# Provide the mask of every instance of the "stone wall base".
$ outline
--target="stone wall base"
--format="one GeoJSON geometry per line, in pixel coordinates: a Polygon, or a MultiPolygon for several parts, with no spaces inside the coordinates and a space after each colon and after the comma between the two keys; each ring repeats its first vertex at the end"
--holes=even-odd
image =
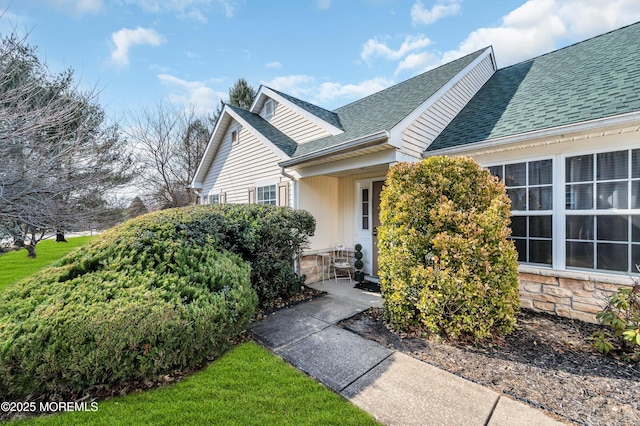
{"type": "Polygon", "coordinates": [[[606,299],[620,288],[632,285],[633,281],[626,277],[613,277],[605,275],[586,274],[521,267],[519,275],[520,304],[522,308],[554,314],[563,317],[580,320],[591,323],[597,323],[596,315],[607,305],[606,299]]]}

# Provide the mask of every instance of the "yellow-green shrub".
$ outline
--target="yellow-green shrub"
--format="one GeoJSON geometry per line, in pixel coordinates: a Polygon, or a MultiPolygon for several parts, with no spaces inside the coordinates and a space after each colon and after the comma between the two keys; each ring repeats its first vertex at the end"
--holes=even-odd
{"type": "Polygon", "coordinates": [[[471,159],[460,157],[432,157],[418,163],[400,163],[390,169],[381,198],[381,224],[379,228],[380,274],[385,316],[390,325],[398,330],[421,329],[440,335],[456,338],[462,336],[485,338],[494,333],[509,333],[514,326],[519,305],[517,273],[517,255],[512,242],[507,239],[510,234],[510,204],[503,185],[471,159]]]}

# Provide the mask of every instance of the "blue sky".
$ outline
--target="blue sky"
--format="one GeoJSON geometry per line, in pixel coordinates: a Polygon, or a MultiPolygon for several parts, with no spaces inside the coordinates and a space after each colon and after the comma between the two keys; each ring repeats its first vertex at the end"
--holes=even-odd
{"type": "Polygon", "coordinates": [[[0,34],[5,35],[14,28],[20,33],[29,32],[28,40],[54,72],[72,67],[83,87],[100,89],[100,102],[114,121],[165,100],[194,107],[205,114],[214,110],[220,99],[226,100],[228,89],[237,79],[243,77],[256,88],[263,84],[330,109],[340,106],[478,49],[493,45],[499,66],[503,67],[640,20],[639,0],[270,0],[0,0],[4,12],[0,20],[0,34]]]}

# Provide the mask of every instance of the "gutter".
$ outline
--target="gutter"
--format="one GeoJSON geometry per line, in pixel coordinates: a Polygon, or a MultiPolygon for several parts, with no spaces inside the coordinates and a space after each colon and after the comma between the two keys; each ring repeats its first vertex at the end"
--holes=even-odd
{"type": "MultiPolygon", "coordinates": [[[[292,175],[286,172],[285,168],[281,166],[280,168],[280,172],[284,177],[288,178],[292,181],[293,185],[294,198],[293,209],[298,210],[298,190],[299,186],[298,179],[292,175]]],[[[301,268],[301,264],[302,252],[300,251],[294,255],[293,264],[294,262],[294,273],[300,275],[301,268]]]]}
{"type": "Polygon", "coordinates": [[[323,149],[318,150],[301,156],[280,162],[279,165],[282,168],[298,165],[312,160],[316,160],[329,157],[340,153],[355,150],[353,149],[363,148],[380,144],[389,140],[389,131],[384,130],[360,138],[351,140],[323,149]]]}
{"type": "Polygon", "coordinates": [[[449,155],[476,149],[484,153],[495,152],[500,152],[506,150],[505,148],[496,148],[502,145],[521,142],[531,142],[528,144],[519,148],[556,144],[561,142],[561,138],[570,133],[601,129],[604,127],[614,127],[631,124],[640,121],[640,112],[634,112],[621,115],[560,126],[548,129],[527,132],[473,143],[449,148],[445,148],[431,151],[424,151],[421,156],[424,158],[437,155],[449,155]],[[546,139],[544,138],[558,137],[555,141],[545,140],[536,142],[532,142],[533,139],[546,139]],[[496,149],[490,150],[495,147],[496,149]]]}

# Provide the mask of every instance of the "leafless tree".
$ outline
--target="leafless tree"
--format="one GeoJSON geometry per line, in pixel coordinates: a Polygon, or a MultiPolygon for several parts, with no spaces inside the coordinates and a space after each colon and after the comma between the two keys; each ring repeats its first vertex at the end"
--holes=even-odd
{"type": "Polygon", "coordinates": [[[0,230],[14,239],[15,243],[27,249],[30,257],[35,257],[35,245],[45,236],[57,231],[61,233],[79,223],[104,211],[104,196],[111,190],[132,180],[133,160],[117,127],[106,124],[104,112],[97,102],[96,91],[82,92],[73,78],[73,71],[69,69],[59,74],[51,74],[25,39],[13,34],[0,39],[0,230]]]}
{"type": "Polygon", "coordinates": [[[145,166],[139,180],[140,190],[148,205],[158,208],[178,207],[193,204],[197,201],[197,194],[188,187],[194,176],[209,139],[210,135],[208,120],[197,116],[194,109],[180,109],[176,106],[168,103],[160,103],[150,109],[146,109],[139,115],[130,117],[126,132],[128,137],[136,146],[139,162],[145,166]]]}

